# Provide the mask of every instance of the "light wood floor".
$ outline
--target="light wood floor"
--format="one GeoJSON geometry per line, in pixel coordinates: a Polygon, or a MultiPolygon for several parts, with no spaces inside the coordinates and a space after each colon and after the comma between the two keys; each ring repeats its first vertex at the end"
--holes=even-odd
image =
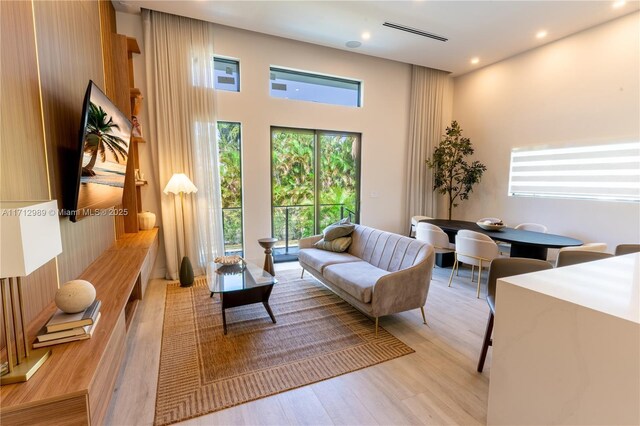
{"type": "MultiPolygon", "coordinates": [[[[460,424],[469,425],[486,423],[489,375],[491,363],[491,348],[482,375],[475,371],[489,309],[484,299],[486,292],[486,270],[483,276],[482,299],[476,299],[476,284],[470,282],[470,269],[462,269],[451,288],[447,287],[450,269],[436,268],[426,303],[427,326],[423,324],[419,310],[381,318],[380,325],[414,349],[415,353],[365,369],[187,421],[181,425],[292,425],[304,424],[323,425],[460,424]]],[[[107,425],[149,425],[153,423],[165,296],[165,280],[152,280],[128,336],[126,360],[118,378],[106,421],[107,425]]],[[[276,270],[299,268],[297,264],[276,265],[276,270]]]]}

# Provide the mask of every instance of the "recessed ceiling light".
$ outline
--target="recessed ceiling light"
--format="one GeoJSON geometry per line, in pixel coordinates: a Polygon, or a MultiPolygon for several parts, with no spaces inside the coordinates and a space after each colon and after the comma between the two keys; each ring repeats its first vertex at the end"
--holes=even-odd
{"type": "Polygon", "coordinates": [[[623,7],[626,3],[626,1],[622,0],[617,0],[619,1],[615,1],[612,5],[613,8],[616,9],[623,7]]]}
{"type": "Polygon", "coordinates": [[[350,48],[357,48],[361,46],[363,44],[359,41],[347,41],[345,45],[350,48]]]}
{"type": "Polygon", "coordinates": [[[369,32],[364,32],[361,34],[361,38],[364,40],[369,40],[371,35],[370,34],[369,32]]]}
{"type": "Polygon", "coordinates": [[[542,30],[536,33],[536,38],[541,39],[547,36],[547,32],[546,30],[542,30]]]}
{"type": "Polygon", "coordinates": [[[479,58],[475,57],[470,60],[471,64],[475,64],[474,65],[479,63],[479,58]]]}

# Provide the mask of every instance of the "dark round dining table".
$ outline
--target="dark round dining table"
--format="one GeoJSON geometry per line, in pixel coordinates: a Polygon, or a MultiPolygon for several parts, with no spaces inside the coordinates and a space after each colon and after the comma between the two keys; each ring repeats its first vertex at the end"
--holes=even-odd
{"type": "Polygon", "coordinates": [[[470,230],[484,234],[499,242],[506,242],[511,244],[510,257],[521,257],[546,260],[548,248],[559,248],[571,246],[581,246],[583,242],[574,238],[558,235],[517,229],[506,227],[498,231],[491,231],[485,230],[480,227],[474,222],[457,220],[435,219],[421,220],[441,228],[449,237],[450,242],[455,243],[455,236],[459,230],[470,230]]]}

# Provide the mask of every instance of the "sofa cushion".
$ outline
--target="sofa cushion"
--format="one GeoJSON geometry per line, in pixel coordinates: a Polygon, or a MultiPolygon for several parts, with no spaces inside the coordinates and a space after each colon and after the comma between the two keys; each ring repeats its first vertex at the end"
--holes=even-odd
{"type": "Polygon", "coordinates": [[[314,244],[315,248],[321,249],[322,250],[326,250],[340,253],[346,251],[351,243],[351,237],[340,237],[329,241],[322,239],[314,244]]]}
{"type": "Polygon", "coordinates": [[[363,303],[370,303],[372,299],[373,288],[379,278],[390,273],[363,261],[329,265],[324,268],[323,277],[344,291],[363,303]]]}
{"type": "Polygon", "coordinates": [[[326,241],[332,241],[338,238],[349,236],[353,232],[355,228],[355,224],[351,224],[347,218],[346,222],[344,219],[340,221],[330,225],[326,227],[323,231],[323,239],[326,241]]]}
{"type": "Polygon", "coordinates": [[[298,257],[301,262],[305,263],[321,273],[326,266],[334,264],[360,261],[360,259],[347,253],[339,253],[313,248],[307,248],[300,250],[298,257]]]}

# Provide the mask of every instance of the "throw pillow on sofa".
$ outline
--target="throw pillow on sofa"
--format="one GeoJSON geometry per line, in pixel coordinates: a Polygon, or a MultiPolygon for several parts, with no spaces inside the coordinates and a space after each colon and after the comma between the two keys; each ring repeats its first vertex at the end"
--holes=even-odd
{"type": "Polygon", "coordinates": [[[355,225],[351,223],[348,218],[347,218],[326,227],[323,231],[323,239],[326,241],[332,241],[338,238],[345,237],[349,236],[355,230],[355,225]]]}
{"type": "Polygon", "coordinates": [[[342,252],[346,251],[351,243],[352,239],[349,235],[349,237],[339,237],[329,241],[322,239],[314,244],[315,247],[319,249],[324,250],[335,252],[342,252]]]}

